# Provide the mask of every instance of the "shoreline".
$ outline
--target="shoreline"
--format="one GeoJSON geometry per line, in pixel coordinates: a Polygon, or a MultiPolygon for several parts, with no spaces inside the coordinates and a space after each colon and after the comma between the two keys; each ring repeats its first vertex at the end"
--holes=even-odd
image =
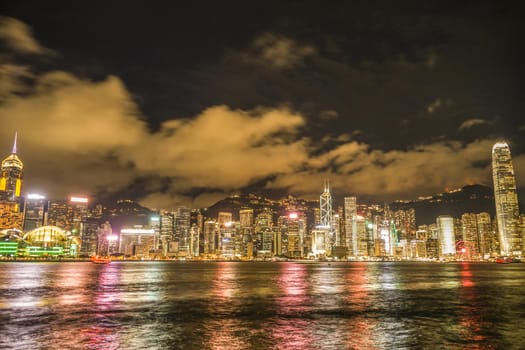
{"type": "MultiPolygon", "coordinates": [[[[495,263],[495,261],[485,260],[451,260],[447,261],[431,260],[334,260],[318,260],[296,259],[259,260],[244,260],[222,259],[186,259],[182,260],[178,259],[115,259],[111,262],[138,262],[161,263],[165,262],[170,263],[210,263],[221,262],[244,263],[278,263],[289,262],[305,264],[316,264],[347,263],[431,263],[437,263],[441,264],[446,263],[495,263]]],[[[91,262],[91,258],[69,258],[53,259],[31,258],[12,258],[8,259],[0,259],[0,263],[29,263],[33,262],[50,263],[73,262],[91,262]]],[[[520,261],[513,263],[522,263],[520,261]]]]}

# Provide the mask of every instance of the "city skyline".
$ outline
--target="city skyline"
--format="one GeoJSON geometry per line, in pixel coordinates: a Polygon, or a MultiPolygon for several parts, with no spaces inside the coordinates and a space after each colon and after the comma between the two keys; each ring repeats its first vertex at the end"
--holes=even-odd
{"type": "Polygon", "coordinates": [[[2,160],[0,182],[0,232],[4,239],[0,247],[0,255],[11,257],[63,256],[78,257],[122,254],[129,258],[168,259],[271,259],[275,258],[310,259],[392,259],[489,260],[498,255],[522,258],[525,218],[519,211],[511,153],[506,143],[495,143],[492,150],[493,196],[478,190],[467,196],[472,202],[456,217],[449,214],[461,207],[443,195],[435,201],[445,203],[445,212],[438,210],[433,218],[435,223],[421,222],[417,224],[416,204],[408,202],[408,208],[385,205],[357,205],[356,197],[344,197],[344,207],[333,206],[329,179],[324,181],[324,188],[315,207],[310,202],[289,197],[278,202],[251,195],[243,204],[213,210],[182,207],[170,210],[141,208],[129,200],[123,201],[132,207],[113,208],[102,205],[88,206],[90,198],[73,196],[66,200],[46,200],[44,196],[34,194],[23,196],[24,163],[17,155],[17,134],[15,134],[11,154],[2,160]],[[492,197],[496,209],[494,225],[491,225],[490,209],[481,203],[492,197]],[[111,228],[111,223],[119,225],[115,235],[111,228]]]}
{"type": "MultiPolygon", "coordinates": [[[[114,202],[118,202],[124,200],[136,200],[133,198],[113,198],[108,202],[89,194],[83,193],[69,193],[64,197],[56,197],[43,195],[42,193],[32,193],[26,190],[22,186],[24,175],[24,163],[18,156],[17,147],[18,133],[15,133],[14,139],[12,147],[12,152],[2,161],[2,168],[7,170],[2,175],[0,182],[0,191],[2,191],[3,199],[8,201],[19,202],[23,199],[52,200],[64,201],[67,197],[70,200],[81,200],[92,205],[114,202]]],[[[508,172],[512,175],[512,184],[507,179],[504,189],[513,191],[516,200],[515,209],[519,207],[519,201],[516,190],[516,181],[512,164],[512,160],[508,144],[503,142],[497,142],[493,147],[492,171],[494,184],[500,176],[504,179],[508,172]],[[494,154],[496,148],[505,148],[503,166],[497,164],[494,154]],[[505,170],[502,175],[497,175],[502,169],[505,170]]],[[[323,192],[320,197],[311,199],[307,198],[301,198],[311,201],[317,201],[324,210],[324,216],[329,215],[335,212],[336,206],[332,210],[332,196],[330,192],[330,180],[325,178],[323,192]]],[[[392,200],[392,203],[408,203],[419,200],[425,200],[437,195],[440,196],[447,192],[454,193],[463,189],[461,187],[456,189],[447,189],[442,193],[434,193],[407,200],[399,199],[392,200]]],[[[346,197],[348,193],[339,193],[339,201],[333,203],[339,208],[343,208],[348,198],[353,198],[355,206],[356,197],[346,197]]],[[[266,197],[273,200],[281,200],[294,195],[290,193],[285,194],[280,197],[266,197]]],[[[167,207],[163,208],[143,206],[149,210],[157,211],[170,209],[167,207]]],[[[359,204],[366,204],[375,205],[380,204],[365,200],[361,200],[359,204]]],[[[222,200],[232,196],[231,194],[219,199],[217,202],[211,204],[216,204],[222,200]]],[[[247,195],[258,195],[255,193],[244,193],[247,195]]],[[[323,222],[327,223],[330,219],[325,218],[323,222]]],[[[206,209],[206,207],[199,208],[195,207],[192,209],[206,209]]],[[[499,192],[492,189],[496,196],[499,192]]],[[[178,205],[175,207],[187,207],[184,205],[178,205]]],[[[143,205],[140,201],[136,201],[140,204],[143,205]]],[[[382,205],[386,205],[385,201],[382,205]]]]}
{"type": "Polygon", "coordinates": [[[0,20],[1,69],[0,104],[0,147],[6,155],[18,130],[20,157],[25,161],[24,180],[27,190],[61,198],[73,193],[136,199],[149,207],[205,207],[231,194],[250,191],[278,194],[290,193],[308,199],[318,198],[319,183],[329,177],[333,192],[379,202],[416,197],[477,183],[492,186],[490,149],[494,143],[505,139],[512,149],[519,196],[524,199],[525,178],[524,111],[521,95],[520,34],[523,24],[512,7],[487,2],[460,4],[444,8],[435,4],[393,6],[386,2],[377,8],[371,5],[318,6],[315,2],[261,5],[259,17],[249,16],[250,6],[240,5],[231,10],[210,2],[205,8],[173,8],[159,9],[138,1],[125,9],[115,5],[46,9],[36,2],[30,6],[11,3],[0,20]]]}

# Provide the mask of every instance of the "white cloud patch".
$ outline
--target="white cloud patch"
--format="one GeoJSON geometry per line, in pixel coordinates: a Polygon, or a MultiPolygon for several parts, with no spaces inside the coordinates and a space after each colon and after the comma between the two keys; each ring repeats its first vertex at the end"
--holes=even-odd
{"type": "Polygon", "coordinates": [[[490,125],[493,123],[489,120],[477,118],[473,118],[475,119],[470,119],[465,121],[459,126],[458,131],[464,131],[472,128],[477,126],[486,125],[490,125]]]}
{"type": "Polygon", "coordinates": [[[52,54],[53,51],[40,45],[37,40],[33,37],[31,29],[28,25],[14,18],[4,16],[0,16],[0,40],[13,50],[20,53],[27,54],[52,54]]]}

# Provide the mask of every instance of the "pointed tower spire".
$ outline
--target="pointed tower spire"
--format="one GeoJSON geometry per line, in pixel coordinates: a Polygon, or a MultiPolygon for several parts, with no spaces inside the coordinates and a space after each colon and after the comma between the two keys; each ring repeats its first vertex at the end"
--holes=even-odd
{"type": "Polygon", "coordinates": [[[14,144],[13,145],[12,154],[16,154],[17,152],[17,132],[15,132],[14,144]]]}

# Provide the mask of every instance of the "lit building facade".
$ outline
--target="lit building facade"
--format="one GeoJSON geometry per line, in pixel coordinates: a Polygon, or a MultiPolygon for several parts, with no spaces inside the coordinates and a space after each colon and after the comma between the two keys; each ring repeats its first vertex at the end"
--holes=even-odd
{"type": "Polygon", "coordinates": [[[479,251],[482,257],[482,258],[486,259],[499,254],[498,250],[497,235],[496,230],[493,229],[493,225],[490,214],[486,212],[476,214],[476,221],[480,242],[479,251]]]}
{"type": "Polygon", "coordinates": [[[320,225],[331,229],[333,222],[332,199],[330,191],[329,183],[326,181],[324,191],[320,196],[320,225]]]}
{"type": "Polygon", "coordinates": [[[36,194],[29,194],[25,199],[23,213],[24,211],[23,230],[25,231],[29,231],[44,225],[45,220],[45,216],[48,206],[48,200],[44,196],[36,194]]]}
{"type": "Polygon", "coordinates": [[[332,249],[336,242],[334,226],[334,218],[332,204],[332,199],[330,191],[329,183],[325,181],[324,191],[320,196],[320,204],[319,211],[320,215],[319,220],[319,224],[315,226],[315,230],[311,231],[308,238],[309,242],[305,242],[308,250],[312,252],[316,256],[320,256],[331,255],[332,249]]]}
{"type": "Polygon", "coordinates": [[[123,227],[120,232],[118,252],[126,255],[126,256],[138,258],[150,257],[150,252],[155,252],[155,241],[156,229],[146,226],[136,225],[132,227],[123,227]]]}
{"type": "Polygon", "coordinates": [[[82,230],[82,225],[86,220],[88,216],[88,198],[84,197],[77,197],[73,196],[68,200],[60,200],[50,201],[47,216],[47,225],[56,226],[68,231],[72,232],[73,235],[79,235],[82,230]]]}
{"type": "Polygon", "coordinates": [[[169,251],[169,243],[173,240],[174,236],[174,229],[175,221],[173,213],[165,212],[160,213],[160,236],[161,244],[163,252],[163,255],[167,256],[169,251]]]}
{"type": "Polygon", "coordinates": [[[222,225],[226,223],[234,221],[233,220],[233,214],[230,212],[219,212],[218,215],[218,221],[217,221],[219,225],[222,225]]]}
{"type": "Polygon", "coordinates": [[[12,153],[2,161],[0,171],[0,230],[5,229],[22,229],[23,225],[23,213],[20,207],[20,199],[22,187],[23,169],[23,164],[17,154],[17,136],[15,136],[12,153]]]}
{"type": "Polygon", "coordinates": [[[174,239],[178,244],[178,255],[180,256],[189,255],[190,253],[191,236],[190,232],[191,224],[191,209],[184,207],[179,207],[174,214],[174,223],[175,221],[174,229],[175,235],[174,239]]]}
{"type": "Polygon", "coordinates": [[[356,227],[357,210],[356,197],[344,197],[344,224],[345,234],[346,246],[348,250],[348,254],[353,256],[357,255],[357,225],[356,227]]]}
{"type": "Polygon", "coordinates": [[[239,212],[240,222],[241,228],[250,228],[253,226],[254,220],[254,213],[253,209],[241,209],[239,212]]]}
{"type": "Polygon", "coordinates": [[[498,142],[493,146],[492,153],[492,164],[495,204],[496,204],[496,217],[498,228],[498,236],[500,244],[500,252],[502,255],[509,256],[515,255],[520,256],[522,252],[523,236],[519,229],[519,213],[516,183],[509,145],[503,142],[498,142]]]}
{"type": "Polygon", "coordinates": [[[454,256],[456,252],[455,239],[455,228],[454,218],[450,216],[443,215],[438,217],[436,221],[437,225],[440,257],[449,257],[454,256]]]}
{"type": "Polygon", "coordinates": [[[15,202],[19,202],[21,195],[23,176],[23,164],[17,154],[17,136],[15,133],[15,136],[12,153],[2,161],[1,165],[0,188],[0,200],[15,202]]]}
{"type": "Polygon", "coordinates": [[[286,256],[294,258],[302,258],[304,255],[304,247],[307,221],[306,216],[302,213],[293,212],[288,215],[283,221],[282,223],[285,227],[286,249],[286,256]]]}
{"type": "Polygon", "coordinates": [[[368,252],[369,244],[369,237],[367,229],[367,224],[365,216],[358,215],[356,218],[356,229],[357,249],[355,252],[355,256],[364,257],[369,256],[369,250],[368,252]]]}
{"type": "Polygon", "coordinates": [[[466,213],[461,216],[461,228],[464,252],[463,253],[466,257],[470,259],[477,258],[479,259],[481,254],[480,250],[482,238],[478,229],[477,219],[477,215],[472,213],[466,213]]]}
{"type": "Polygon", "coordinates": [[[23,214],[20,210],[19,204],[16,202],[4,201],[0,201],[0,230],[9,229],[22,229],[23,223],[23,214]]]}
{"type": "Polygon", "coordinates": [[[99,223],[97,218],[89,218],[85,219],[81,226],[81,236],[80,256],[85,257],[97,255],[99,223]]]}
{"type": "Polygon", "coordinates": [[[217,253],[218,243],[218,226],[216,220],[208,220],[204,222],[203,232],[204,242],[204,254],[213,255],[217,253]]]}
{"type": "Polygon", "coordinates": [[[241,229],[240,228],[240,224],[237,222],[229,221],[225,221],[219,225],[219,238],[220,236],[219,245],[220,255],[226,258],[233,258],[236,254],[238,247],[237,238],[237,228],[241,229]]]}

